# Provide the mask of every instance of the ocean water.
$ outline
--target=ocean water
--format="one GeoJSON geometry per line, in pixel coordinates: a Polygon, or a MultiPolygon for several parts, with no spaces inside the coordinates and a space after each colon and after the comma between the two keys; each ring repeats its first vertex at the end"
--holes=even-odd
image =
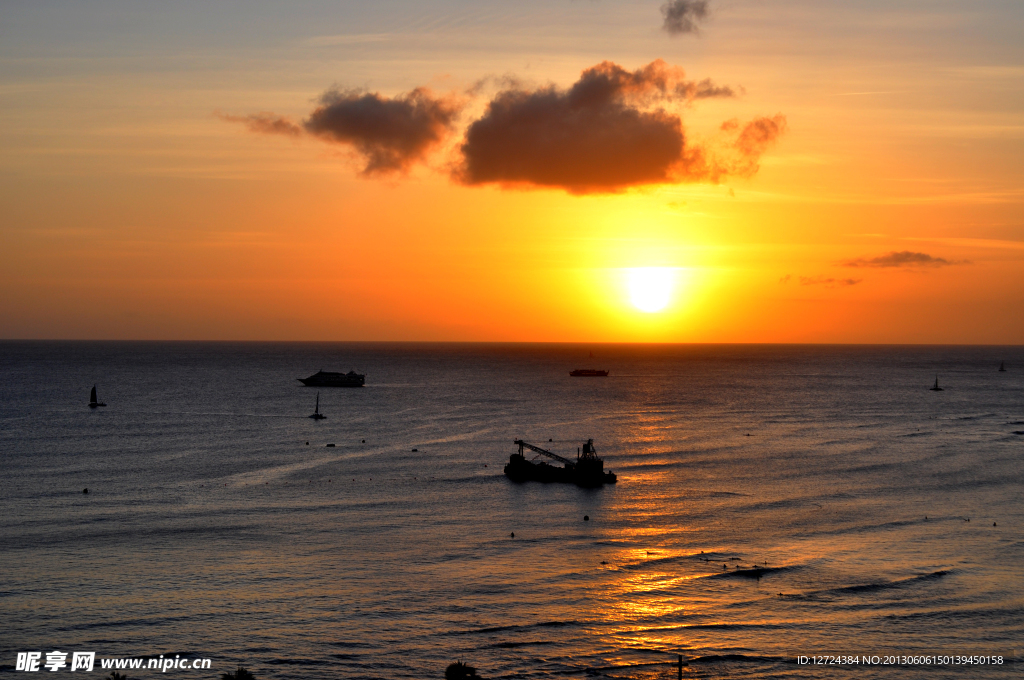
{"type": "Polygon", "coordinates": [[[677,678],[679,654],[686,678],[859,677],[1019,677],[1024,665],[1024,365],[1023,347],[936,347],[2,342],[0,346],[0,671],[13,674],[18,651],[95,651],[98,657],[210,658],[213,670],[128,671],[129,677],[215,677],[242,664],[260,679],[441,678],[448,663],[462,659],[486,678],[677,678]],[[590,437],[619,483],[597,489],[508,481],[501,472],[519,437],[568,456],[590,437]],[[320,369],[365,372],[364,389],[320,389],[321,422],[310,420],[317,391],[296,381],[320,369]],[[859,657],[857,666],[799,663],[837,655],[859,657]],[[569,378],[569,369],[610,369],[608,378],[569,378]],[[930,666],[887,660],[934,655],[930,666]],[[94,383],[106,408],[86,407],[94,383]],[[939,664],[943,657],[970,657],[967,665],[939,664]]]}

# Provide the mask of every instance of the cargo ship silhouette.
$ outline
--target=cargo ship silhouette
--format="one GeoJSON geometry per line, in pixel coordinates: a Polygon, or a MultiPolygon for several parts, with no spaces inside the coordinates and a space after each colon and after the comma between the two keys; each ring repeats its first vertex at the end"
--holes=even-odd
{"type": "Polygon", "coordinates": [[[298,378],[298,380],[307,386],[324,387],[362,387],[365,383],[365,375],[356,373],[353,370],[347,373],[333,372],[325,372],[322,369],[315,374],[306,378],[298,378]]]}

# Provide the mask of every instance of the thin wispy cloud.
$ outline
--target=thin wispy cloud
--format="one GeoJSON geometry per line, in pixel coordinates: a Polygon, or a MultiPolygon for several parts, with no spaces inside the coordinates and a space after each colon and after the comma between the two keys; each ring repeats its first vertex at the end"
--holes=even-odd
{"type": "Polygon", "coordinates": [[[260,113],[241,116],[217,113],[216,115],[225,121],[244,124],[252,132],[262,134],[276,134],[295,137],[301,135],[303,131],[302,127],[284,117],[268,112],[260,112],[260,113]]]}
{"type": "Polygon", "coordinates": [[[698,82],[681,82],[676,85],[675,91],[677,95],[688,100],[695,100],[713,98],[731,98],[737,96],[737,92],[730,86],[720,86],[715,84],[709,78],[698,82]]]}
{"type": "Polygon", "coordinates": [[[924,253],[908,251],[894,251],[883,255],[872,258],[860,258],[843,261],[840,265],[848,267],[899,268],[914,268],[939,267],[964,264],[970,264],[965,260],[949,260],[924,253]]]}
{"type": "Polygon", "coordinates": [[[663,30],[674,36],[685,34],[699,34],[699,25],[708,17],[708,0],[670,0],[660,7],[663,17],[663,30]]]}
{"type": "Polygon", "coordinates": [[[854,279],[850,278],[842,279],[830,278],[821,276],[811,277],[799,276],[800,285],[806,286],[819,285],[829,288],[852,286],[860,283],[863,279],[854,279]]]}

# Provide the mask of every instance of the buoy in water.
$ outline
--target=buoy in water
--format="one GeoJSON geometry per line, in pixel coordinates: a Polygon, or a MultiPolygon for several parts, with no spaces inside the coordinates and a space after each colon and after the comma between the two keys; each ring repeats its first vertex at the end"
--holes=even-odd
{"type": "Polygon", "coordinates": [[[88,488],[84,488],[82,493],[84,494],[88,494],[89,493],[88,488]]]}
{"type": "Polygon", "coordinates": [[[418,452],[418,448],[413,448],[412,450],[411,448],[411,452],[418,452]]]}
{"type": "Polygon", "coordinates": [[[584,521],[589,521],[589,515],[585,515],[584,517],[584,521]]]}
{"type": "Polygon", "coordinates": [[[511,532],[510,537],[512,538],[516,537],[515,536],[514,532],[511,532]]]}

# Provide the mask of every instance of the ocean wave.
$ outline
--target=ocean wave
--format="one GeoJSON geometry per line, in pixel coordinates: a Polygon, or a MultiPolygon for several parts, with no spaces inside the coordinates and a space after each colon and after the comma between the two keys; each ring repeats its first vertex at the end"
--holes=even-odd
{"type": "Polygon", "coordinates": [[[473,629],[454,630],[441,633],[438,635],[447,636],[460,636],[467,635],[486,634],[499,632],[528,630],[532,629],[558,627],[577,625],[579,622],[573,620],[569,621],[549,621],[530,624],[526,624],[499,626],[495,626],[473,629]]]}
{"type": "Polygon", "coordinates": [[[1008,605],[1004,607],[986,607],[975,609],[964,608],[905,613],[896,613],[888,614],[884,618],[888,620],[911,621],[945,621],[956,622],[961,626],[967,621],[976,621],[990,627],[995,622],[1004,622],[1008,627],[1016,632],[1020,622],[1024,617],[1024,607],[1017,605],[1008,605]]]}
{"type": "Polygon", "coordinates": [[[789,566],[777,567],[769,567],[755,566],[751,568],[738,568],[734,570],[723,570],[722,572],[709,575],[703,578],[736,578],[755,579],[759,580],[763,577],[780,573],[793,571],[798,568],[789,566]]]}
{"type": "Polygon", "coordinates": [[[272,665],[295,666],[317,666],[324,665],[325,661],[321,659],[291,658],[283,658],[279,657],[264,660],[263,662],[272,665]]]}
{"type": "Polygon", "coordinates": [[[758,623],[754,624],[734,623],[716,623],[712,624],[696,624],[673,627],[665,630],[711,630],[728,631],[759,630],[790,630],[802,627],[802,624],[786,624],[758,623]]]}
{"type": "Polygon", "coordinates": [[[489,648],[506,649],[514,649],[524,647],[540,646],[557,644],[557,642],[552,640],[530,640],[532,641],[512,642],[501,642],[488,645],[489,648]]]}
{"type": "MultiPolygon", "coordinates": [[[[679,564],[696,562],[701,563],[709,562],[714,563],[728,561],[742,561],[742,558],[715,552],[702,553],[690,553],[679,555],[671,555],[663,557],[653,557],[611,566],[622,571],[647,570],[653,567],[658,568],[679,564]]],[[[648,551],[648,554],[656,555],[661,551],[648,551]]]]}
{"type": "Polygon", "coordinates": [[[733,663],[737,662],[744,663],[757,663],[761,664],[766,663],[779,664],[777,663],[796,664],[796,659],[792,657],[771,656],[761,655],[727,654],[717,654],[692,658],[688,660],[688,664],[700,664],[733,663]]]}
{"type": "Polygon", "coordinates": [[[806,593],[808,597],[821,594],[858,594],[902,589],[937,580],[954,573],[954,570],[940,570],[929,573],[902,579],[840,587],[806,593]]]}

